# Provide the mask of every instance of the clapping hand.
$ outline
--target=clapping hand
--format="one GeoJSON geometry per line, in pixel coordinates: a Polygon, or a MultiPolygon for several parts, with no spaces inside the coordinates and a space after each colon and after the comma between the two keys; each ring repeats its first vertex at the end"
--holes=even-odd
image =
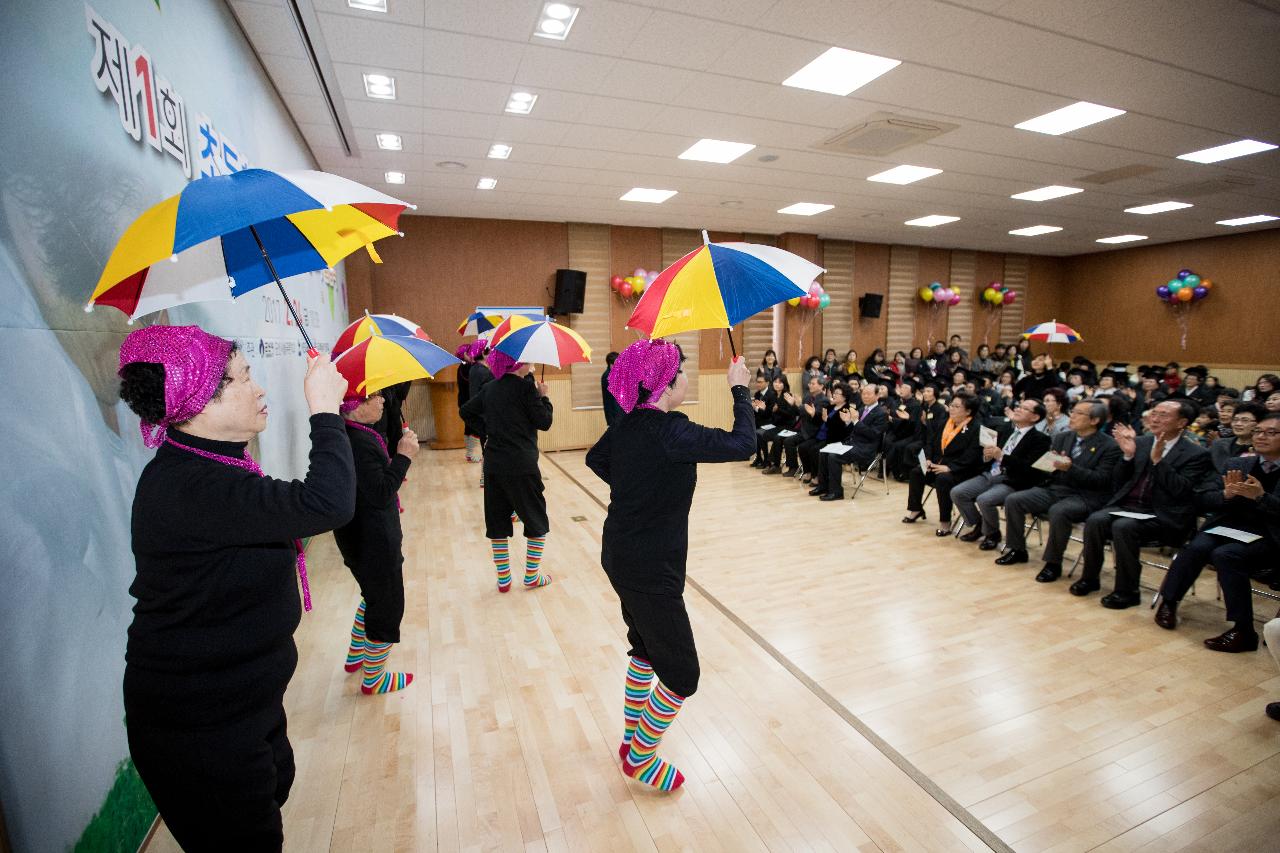
{"type": "Polygon", "coordinates": [[[1236,497],[1243,497],[1255,501],[1264,495],[1265,491],[1260,481],[1254,476],[1245,477],[1242,471],[1234,469],[1227,472],[1223,477],[1224,485],[1224,497],[1228,499],[1236,497]]]}
{"type": "Polygon", "coordinates": [[[1001,458],[1003,454],[1000,447],[993,446],[985,446],[983,449],[983,456],[984,460],[989,462],[1001,458]]]}
{"type": "Polygon", "coordinates": [[[1122,424],[1116,424],[1113,430],[1113,437],[1120,448],[1125,458],[1130,458],[1136,453],[1136,431],[1130,426],[1122,424]]]}
{"type": "Polygon", "coordinates": [[[795,405],[795,398],[790,392],[786,392],[783,396],[784,400],[790,405],[795,405]]]}
{"type": "Polygon", "coordinates": [[[814,405],[810,404],[804,404],[804,410],[808,416],[813,417],[815,413],[815,409],[814,405]]]}
{"type": "Polygon", "coordinates": [[[856,418],[856,412],[850,407],[845,407],[840,410],[839,413],[842,420],[847,424],[851,424],[856,418]]]}

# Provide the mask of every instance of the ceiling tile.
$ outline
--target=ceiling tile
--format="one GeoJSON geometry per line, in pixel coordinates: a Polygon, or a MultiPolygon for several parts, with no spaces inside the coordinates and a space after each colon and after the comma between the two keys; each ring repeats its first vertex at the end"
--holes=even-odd
{"type": "Polygon", "coordinates": [[[319,14],[327,51],[335,63],[351,63],[391,70],[403,70],[419,72],[423,70],[423,32],[422,28],[364,17],[352,17],[343,15],[319,14]]]}
{"type": "Polygon", "coordinates": [[[259,53],[269,53],[304,60],[307,55],[291,14],[284,7],[240,0],[231,0],[230,5],[245,31],[250,37],[259,53]]]}

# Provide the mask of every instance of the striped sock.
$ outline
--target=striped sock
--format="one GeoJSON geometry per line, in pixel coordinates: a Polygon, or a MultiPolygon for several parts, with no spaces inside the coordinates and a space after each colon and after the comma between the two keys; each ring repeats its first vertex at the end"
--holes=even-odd
{"type": "Polygon", "coordinates": [[[630,749],[634,733],[650,694],[654,675],[654,670],[648,661],[631,656],[626,675],[624,702],[624,735],[619,751],[620,758],[625,759],[630,749]]]}
{"type": "Polygon", "coordinates": [[[366,601],[362,598],[356,611],[350,638],[350,643],[344,668],[346,672],[353,673],[360,669],[362,664],[366,642],[365,623],[366,601]]]}
{"type": "Polygon", "coordinates": [[[527,550],[525,574],[523,581],[524,588],[536,588],[546,586],[552,582],[551,576],[540,571],[540,565],[546,541],[546,535],[538,537],[527,537],[527,550]]]}
{"type": "Polygon", "coordinates": [[[467,435],[465,436],[466,458],[466,462],[473,462],[478,461],[475,452],[478,442],[477,438],[475,436],[467,435]]]}
{"type": "Polygon", "coordinates": [[[362,692],[367,695],[388,693],[400,690],[412,683],[413,675],[409,673],[387,672],[385,666],[392,644],[366,641],[363,663],[363,676],[361,688],[362,692]]]}
{"type": "Polygon", "coordinates": [[[496,566],[498,591],[503,594],[511,589],[512,577],[510,567],[509,548],[508,539],[490,539],[493,561],[496,566]]]}
{"type": "Polygon", "coordinates": [[[623,762],[622,769],[626,775],[662,791],[670,791],[682,786],[685,777],[671,764],[657,757],[656,753],[662,737],[679,712],[684,700],[658,681],[644,706],[631,742],[630,749],[623,762]]]}

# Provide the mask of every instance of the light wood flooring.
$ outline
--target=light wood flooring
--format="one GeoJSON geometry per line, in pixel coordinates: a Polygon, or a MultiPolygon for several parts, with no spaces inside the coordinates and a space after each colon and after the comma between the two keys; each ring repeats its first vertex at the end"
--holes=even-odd
{"type": "MultiPolygon", "coordinates": [[[[1280,849],[1280,725],[1263,716],[1264,703],[1280,699],[1280,676],[1268,653],[1225,655],[1206,651],[1199,641],[1225,628],[1210,574],[1182,609],[1183,626],[1171,634],[1155,627],[1146,606],[1117,613],[1066,594],[1066,583],[1032,583],[1038,564],[1003,569],[973,545],[934,538],[932,524],[901,525],[906,487],[869,482],[855,501],[821,504],[792,480],[762,476],[742,463],[703,466],[691,521],[688,604],[701,657],[703,679],[662,745],[689,780],[679,793],[659,795],[621,775],[617,757],[626,644],[617,602],[597,563],[606,489],[585,467],[581,451],[547,454],[542,464],[552,525],[545,564],[556,580],[549,588],[497,595],[480,517],[479,465],[466,465],[460,452],[423,449],[404,489],[407,608],[402,637],[389,662],[417,676],[403,694],[365,698],[341,667],[357,591],[328,536],[313,541],[309,561],[315,606],[296,635],[302,659],[286,699],[299,774],[284,815],[288,851],[569,850],[778,850],[1259,851],[1280,849]]],[[[177,850],[162,826],[148,850],[177,850]]],[[[523,540],[511,542],[517,576],[523,540]]]]}

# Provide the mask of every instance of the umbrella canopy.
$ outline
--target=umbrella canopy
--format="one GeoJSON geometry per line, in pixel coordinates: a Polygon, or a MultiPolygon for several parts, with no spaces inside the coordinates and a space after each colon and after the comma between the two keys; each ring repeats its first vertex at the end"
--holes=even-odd
{"type": "Polygon", "coordinates": [[[807,295],[810,284],[824,269],[792,253],[769,246],[747,243],[705,243],[662,272],[645,290],[626,325],[656,338],[697,329],[730,328],[764,309],[791,298],[807,295]]]}
{"type": "Polygon", "coordinates": [[[518,315],[525,316],[533,320],[540,320],[546,316],[543,308],[536,306],[522,306],[518,307],[504,306],[477,306],[476,311],[463,320],[458,327],[458,334],[465,336],[482,336],[496,328],[506,318],[518,315]]]}
{"type": "Polygon", "coordinates": [[[1053,321],[1037,324],[1022,333],[1022,337],[1029,340],[1041,341],[1049,343],[1074,343],[1083,340],[1077,331],[1066,325],[1053,320],[1053,321]]]}
{"type": "Polygon", "coordinates": [[[560,367],[575,363],[590,361],[590,348],[584,339],[575,331],[547,319],[534,322],[523,317],[512,317],[500,340],[495,336],[493,348],[509,356],[517,362],[540,364],[560,367]]]}
{"type": "Polygon", "coordinates": [[[116,245],[93,292],[86,310],[97,304],[111,305],[133,318],[181,304],[205,301],[225,301],[280,278],[326,268],[363,246],[378,260],[371,247],[372,241],[398,233],[398,217],[409,204],[344,178],[317,171],[275,172],[262,169],[248,169],[229,175],[202,178],[188,183],[182,192],[150,208],[132,223],[116,245]]]}
{"type": "Polygon", "coordinates": [[[334,356],[345,351],[354,345],[376,335],[417,338],[426,341],[431,341],[431,337],[419,326],[411,321],[393,314],[367,314],[348,325],[338,337],[334,345],[333,352],[334,356]]]}
{"type": "Polygon", "coordinates": [[[338,370],[347,380],[350,391],[358,395],[365,395],[402,382],[430,378],[448,366],[461,363],[459,359],[433,343],[413,337],[377,336],[369,337],[342,353],[334,363],[338,370]]]}

